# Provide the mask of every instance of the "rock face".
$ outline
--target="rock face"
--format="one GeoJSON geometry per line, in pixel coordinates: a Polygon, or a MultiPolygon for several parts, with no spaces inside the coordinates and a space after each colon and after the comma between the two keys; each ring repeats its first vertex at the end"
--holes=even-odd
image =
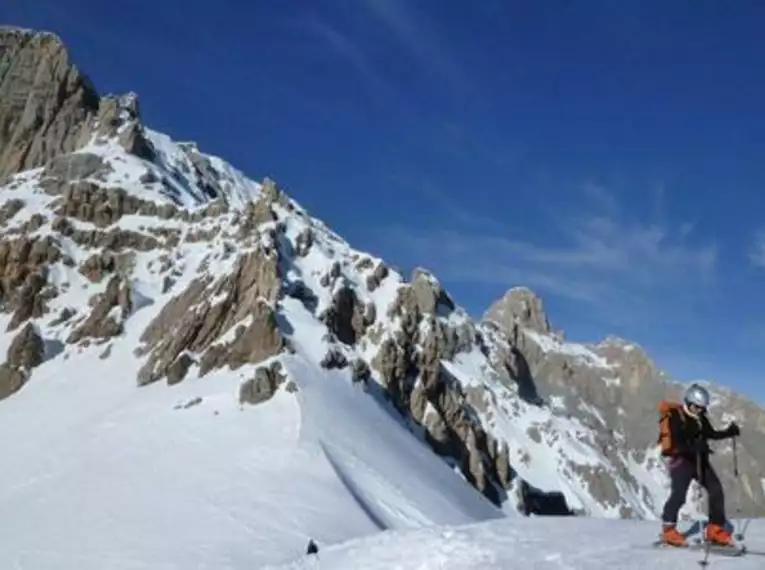
{"type": "Polygon", "coordinates": [[[28,379],[32,370],[43,362],[44,354],[44,342],[33,325],[27,324],[12,341],[7,353],[6,360],[0,367],[0,400],[9,396],[21,388],[28,379]]]}
{"type": "Polygon", "coordinates": [[[511,289],[500,299],[491,305],[484,315],[484,320],[494,321],[510,334],[519,328],[530,329],[539,333],[545,334],[551,331],[549,322],[545,313],[542,300],[529,289],[521,287],[511,289]]]}
{"type": "MultiPolygon", "coordinates": [[[[285,383],[286,379],[283,373],[281,366],[277,361],[268,366],[262,366],[257,368],[253,377],[244,382],[240,387],[239,400],[241,404],[255,405],[266,401],[272,398],[280,387],[285,383]]],[[[288,391],[294,391],[294,386],[290,388],[288,383],[288,391]]]]}
{"type": "Polygon", "coordinates": [[[455,377],[442,362],[452,360],[461,352],[470,352],[477,334],[468,321],[464,321],[461,326],[455,327],[447,320],[451,315],[460,318],[462,314],[456,314],[454,304],[434,277],[422,270],[415,270],[411,284],[400,288],[396,299],[390,307],[389,314],[400,322],[400,326],[391,337],[383,342],[372,364],[379,373],[392,402],[403,415],[409,416],[424,429],[426,439],[436,452],[453,460],[467,479],[492,502],[499,505],[510,482],[510,469],[507,452],[474,416],[475,404],[481,405],[481,390],[477,397],[455,377]]]}
{"type": "MultiPolygon", "coordinates": [[[[185,390],[196,382],[234,382],[238,390],[230,395],[244,413],[259,413],[279,391],[296,392],[304,378],[291,377],[290,364],[297,361],[315,377],[311,381],[347,382],[347,387],[376,399],[489,501],[530,514],[592,514],[616,517],[656,517],[666,493],[666,475],[656,455],[656,401],[679,391],[638,346],[614,337],[590,346],[567,342],[550,325],[542,300],[527,288],[513,288],[489,308],[481,322],[471,319],[434,275],[420,267],[407,279],[380,259],[354,249],[290,198],[269,178],[257,184],[220,159],[201,152],[195,143],[178,143],[142,125],[136,96],[102,97],[71,61],[55,35],[0,28],[0,333],[6,334],[7,358],[0,368],[0,399],[14,398],[35,376],[35,368],[67,364],[110,370],[102,381],[136,383],[135,390],[185,390]]],[[[765,515],[765,499],[758,475],[765,470],[765,412],[746,399],[715,386],[714,421],[724,425],[723,411],[735,413],[745,430],[739,447],[740,487],[731,478],[729,448],[720,445],[716,458],[732,505],[741,505],[744,514],[765,515]]]]}
{"type": "MultiPolygon", "coordinates": [[[[665,376],[640,346],[625,340],[611,337],[596,345],[583,345],[562,341],[560,335],[552,333],[548,320],[535,296],[527,290],[512,289],[487,312],[484,330],[492,330],[509,340],[494,351],[501,370],[503,357],[512,351],[519,355],[523,371],[519,376],[508,363],[505,378],[514,382],[536,401],[575,418],[590,429],[613,471],[576,468],[589,485],[590,491],[601,503],[617,506],[623,516],[640,516],[624,499],[629,493],[650,496],[633,471],[632,465],[637,462],[662,480],[666,473],[654,450],[658,431],[657,403],[663,398],[680,399],[683,386],[665,376]],[[628,491],[614,486],[614,480],[622,483],[628,491]]],[[[740,486],[731,469],[730,444],[718,443],[715,461],[731,503],[748,516],[761,516],[765,511],[765,497],[761,486],[753,484],[757,473],[765,468],[765,444],[761,444],[765,417],[763,410],[745,399],[719,387],[710,386],[715,402],[711,409],[712,421],[721,428],[728,424],[728,417],[737,417],[743,432],[739,447],[740,457],[746,457],[740,486]]],[[[646,503],[656,513],[663,506],[658,501],[650,500],[646,503]]],[[[691,505],[689,510],[701,505],[691,505]]]]}
{"type": "MultiPolygon", "coordinates": [[[[9,174],[43,165],[56,156],[73,151],[87,144],[94,132],[109,134],[120,124],[119,116],[124,108],[137,115],[137,100],[100,99],[90,80],[71,63],[66,49],[60,39],[53,34],[10,28],[0,28],[0,179],[9,174]]],[[[139,128],[123,131],[119,136],[129,152],[146,153],[148,149],[139,128]]]]}
{"type": "Polygon", "coordinates": [[[285,342],[280,332],[270,303],[276,300],[280,291],[279,264],[278,252],[260,248],[240,257],[232,273],[214,282],[208,277],[196,279],[180,294],[171,300],[145,330],[140,339],[146,344],[149,357],[139,374],[139,384],[146,384],[158,380],[167,374],[173,366],[189,367],[176,364],[178,357],[194,363],[191,353],[201,354],[199,361],[201,375],[225,365],[235,369],[247,363],[256,363],[278,353],[285,348],[285,342]],[[221,341],[231,330],[234,334],[230,341],[221,341]],[[211,298],[219,299],[214,304],[211,298]]]}

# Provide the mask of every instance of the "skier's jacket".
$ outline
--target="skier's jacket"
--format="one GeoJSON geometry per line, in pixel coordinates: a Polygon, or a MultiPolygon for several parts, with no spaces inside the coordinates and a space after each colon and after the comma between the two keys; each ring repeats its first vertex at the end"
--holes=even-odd
{"type": "Polygon", "coordinates": [[[657,405],[660,416],[659,423],[659,435],[658,442],[662,456],[683,456],[693,460],[698,455],[709,456],[712,452],[708,444],[708,440],[717,440],[727,438],[729,433],[725,430],[720,431],[713,428],[705,412],[703,412],[697,417],[688,414],[681,403],[663,400],[657,405]]]}

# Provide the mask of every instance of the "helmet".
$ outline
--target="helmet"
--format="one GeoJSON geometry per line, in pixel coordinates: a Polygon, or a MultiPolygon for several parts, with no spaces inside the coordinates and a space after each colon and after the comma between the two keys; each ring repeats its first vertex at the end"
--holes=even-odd
{"type": "Polygon", "coordinates": [[[702,386],[698,384],[693,384],[687,388],[684,395],[684,401],[687,406],[692,404],[706,410],[710,403],[710,396],[708,391],[702,386]]]}

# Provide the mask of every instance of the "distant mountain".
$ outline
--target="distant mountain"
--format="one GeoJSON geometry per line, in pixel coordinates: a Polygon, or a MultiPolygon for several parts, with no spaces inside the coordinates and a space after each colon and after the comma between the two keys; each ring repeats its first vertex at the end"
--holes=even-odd
{"type": "MultiPolygon", "coordinates": [[[[682,387],[659,372],[640,346],[613,337],[593,346],[568,342],[552,329],[540,299],[527,288],[511,289],[476,323],[427,269],[417,269],[408,279],[376,256],[354,249],[270,180],[255,182],[225,161],[145,126],[136,94],[103,97],[71,61],[59,37],[49,33],[3,27],[0,31],[0,316],[6,361],[0,367],[0,457],[0,520],[12,540],[0,547],[0,560],[7,562],[29,556],[42,567],[62,558],[103,563],[97,550],[74,554],[68,548],[97,534],[119,552],[141,551],[159,561],[183,555],[184,540],[235,540],[220,527],[263,548],[263,561],[279,559],[273,540],[286,536],[300,545],[309,535],[335,541],[378,529],[473,521],[519,513],[570,513],[611,517],[655,518],[665,497],[667,481],[656,452],[656,402],[682,387]]],[[[730,444],[720,444],[716,461],[725,479],[730,513],[763,515],[765,500],[760,476],[765,470],[765,413],[748,399],[713,385],[715,420],[734,413],[744,431],[738,448],[741,486],[732,481],[730,444]]],[[[243,551],[226,554],[249,561],[243,551]]]]}

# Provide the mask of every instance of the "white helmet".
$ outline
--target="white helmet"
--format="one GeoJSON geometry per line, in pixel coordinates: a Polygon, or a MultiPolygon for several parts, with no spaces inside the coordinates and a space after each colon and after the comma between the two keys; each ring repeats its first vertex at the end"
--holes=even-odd
{"type": "Polygon", "coordinates": [[[710,396],[708,391],[702,386],[698,384],[693,384],[687,388],[684,395],[684,401],[687,406],[693,404],[705,410],[707,409],[710,403],[710,396]]]}

